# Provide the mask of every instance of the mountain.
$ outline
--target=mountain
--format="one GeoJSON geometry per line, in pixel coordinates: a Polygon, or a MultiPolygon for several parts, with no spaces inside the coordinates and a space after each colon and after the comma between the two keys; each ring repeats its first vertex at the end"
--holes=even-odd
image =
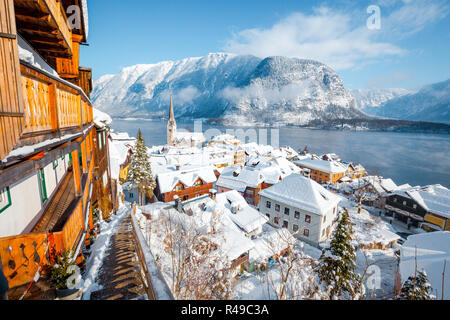
{"type": "Polygon", "coordinates": [[[372,111],[370,113],[377,116],[397,119],[419,121],[439,122],[444,123],[450,123],[450,79],[448,80],[434,84],[425,86],[415,94],[408,94],[388,101],[372,111]]]}
{"type": "Polygon", "coordinates": [[[202,57],[185,59],[177,61],[167,61],[154,64],[133,66],[125,68],[118,74],[104,76],[95,81],[91,97],[96,108],[107,112],[114,117],[154,118],[159,117],[167,117],[170,94],[172,91],[175,111],[177,118],[220,118],[226,123],[240,124],[249,123],[271,123],[306,124],[313,120],[368,118],[365,114],[356,108],[353,96],[344,86],[341,80],[335,72],[325,65],[316,61],[281,57],[270,57],[263,59],[252,56],[245,56],[223,53],[212,53],[202,57]]]}
{"type": "Polygon", "coordinates": [[[356,105],[359,109],[369,113],[375,112],[373,108],[376,108],[388,101],[405,95],[414,93],[408,90],[399,88],[390,88],[386,89],[378,88],[373,89],[361,89],[351,90],[356,102],[356,105]]]}

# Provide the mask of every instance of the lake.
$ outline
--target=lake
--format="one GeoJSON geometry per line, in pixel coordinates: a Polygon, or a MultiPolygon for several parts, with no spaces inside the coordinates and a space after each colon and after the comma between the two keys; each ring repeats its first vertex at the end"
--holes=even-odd
{"type": "MultiPolygon", "coordinates": [[[[279,127],[279,146],[289,145],[296,150],[302,149],[307,146],[311,153],[320,155],[326,153],[336,153],[345,161],[350,161],[360,163],[371,173],[381,175],[386,178],[391,178],[399,185],[407,183],[413,186],[419,185],[438,184],[450,188],[450,135],[411,133],[383,132],[363,131],[340,131],[308,129],[295,127],[279,127]]],[[[162,145],[166,143],[166,120],[159,121],[151,120],[120,120],[114,119],[112,126],[113,130],[127,132],[132,136],[136,136],[139,128],[141,129],[145,140],[148,146],[155,145],[162,145]]],[[[227,130],[241,129],[245,131],[249,128],[227,127],[219,125],[210,125],[203,123],[203,132],[209,129],[216,129],[223,133],[227,130]]],[[[185,121],[176,123],[179,130],[185,128],[194,129],[194,121],[185,121]]],[[[271,142],[271,128],[262,128],[268,131],[267,142],[271,142]]],[[[256,132],[265,132],[257,130],[256,132]]]]}

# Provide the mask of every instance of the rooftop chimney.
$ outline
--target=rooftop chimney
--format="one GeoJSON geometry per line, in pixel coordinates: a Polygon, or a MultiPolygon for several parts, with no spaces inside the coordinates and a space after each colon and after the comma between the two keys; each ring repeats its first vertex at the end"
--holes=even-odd
{"type": "Polygon", "coordinates": [[[209,191],[211,199],[214,200],[216,200],[216,196],[217,192],[215,189],[210,189],[209,191]]]}

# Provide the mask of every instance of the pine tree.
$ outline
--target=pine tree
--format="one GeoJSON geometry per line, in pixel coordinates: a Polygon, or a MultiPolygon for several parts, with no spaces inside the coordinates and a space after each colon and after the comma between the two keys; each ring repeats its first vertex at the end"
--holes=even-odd
{"type": "Polygon", "coordinates": [[[432,288],[425,271],[419,271],[416,276],[412,276],[407,279],[403,285],[399,298],[401,300],[434,300],[435,296],[432,293],[432,288]]]}
{"type": "Polygon", "coordinates": [[[144,204],[143,198],[144,199],[146,195],[153,197],[153,190],[155,189],[156,185],[155,181],[152,175],[151,167],[148,154],[147,152],[147,148],[140,129],[139,130],[137,139],[133,151],[130,168],[128,172],[127,181],[131,183],[131,188],[137,188],[139,192],[139,206],[144,204]]]}
{"type": "Polygon", "coordinates": [[[319,260],[318,271],[318,275],[321,283],[325,284],[330,298],[340,298],[347,295],[353,299],[357,297],[360,278],[356,273],[356,257],[355,248],[351,245],[353,230],[347,209],[342,215],[335,230],[329,247],[324,249],[319,260]]]}

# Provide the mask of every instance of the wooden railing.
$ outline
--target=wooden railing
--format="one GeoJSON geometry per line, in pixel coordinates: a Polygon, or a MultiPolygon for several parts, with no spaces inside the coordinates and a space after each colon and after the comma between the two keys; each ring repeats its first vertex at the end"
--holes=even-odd
{"type": "Polygon", "coordinates": [[[63,226],[60,231],[52,232],[46,232],[25,234],[3,238],[0,238],[0,255],[2,259],[3,269],[11,289],[28,283],[32,281],[43,258],[42,265],[48,264],[48,258],[53,248],[57,253],[66,250],[75,250],[77,245],[81,241],[85,226],[85,219],[89,219],[89,214],[87,204],[89,200],[90,188],[92,181],[92,175],[94,168],[94,162],[91,161],[88,174],[82,195],[63,226]]]}
{"type": "Polygon", "coordinates": [[[23,133],[36,133],[41,132],[56,131],[67,128],[78,127],[92,122],[92,106],[83,91],[78,87],[69,85],[68,83],[55,77],[51,77],[28,65],[21,65],[25,125],[23,133]]]}
{"type": "Polygon", "coordinates": [[[174,300],[174,297],[157,265],[156,261],[147,244],[135,216],[136,210],[136,205],[134,205],[131,211],[131,217],[133,232],[138,258],[142,271],[143,280],[146,291],[149,300],[174,300]]]}

